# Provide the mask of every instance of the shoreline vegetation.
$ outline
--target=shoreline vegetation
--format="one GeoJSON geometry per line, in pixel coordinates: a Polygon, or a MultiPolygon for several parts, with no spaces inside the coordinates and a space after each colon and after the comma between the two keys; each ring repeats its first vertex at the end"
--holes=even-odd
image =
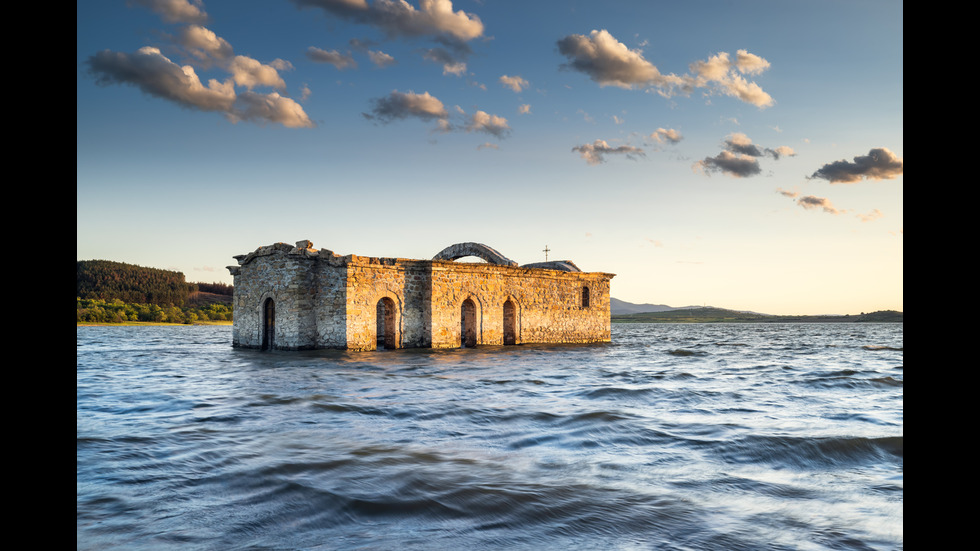
{"type": "MultiPolygon", "coordinates": [[[[78,326],[93,325],[231,325],[233,320],[233,286],[220,283],[187,283],[183,273],[103,260],[77,261],[76,322],[78,326]]],[[[853,315],[771,315],[705,306],[626,314],[611,313],[611,323],[889,323],[903,323],[903,312],[889,310],[853,315]]]]}
{"type": "Polygon", "coordinates": [[[187,283],[183,273],[103,260],[77,261],[76,288],[76,324],[196,324],[216,322],[232,323],[233,317],[233,286],[221,283],[187,283]]]}

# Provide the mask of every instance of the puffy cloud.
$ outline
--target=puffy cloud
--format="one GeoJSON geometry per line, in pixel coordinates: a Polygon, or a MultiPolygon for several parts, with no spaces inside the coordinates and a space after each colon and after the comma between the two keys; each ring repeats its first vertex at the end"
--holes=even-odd
{"type": "Polygon", "coordinates": [[[559,52],[571,60],[566,66],[584,73],[601,86],[616,86],[624,88],[633,88],[639,85],[648,85],[660,76],[658,69],[644,58],[640,50],[631,50],[617,40],[608,31],[604,30],[592,30],[589,36],[579,35],[571,35],[558,40],[559,52]]]}
{"type": "Polygon", "coordinates": [[[214,60],[221,61],[230,59],[233,55],[233,48],[227,41],[217,35],[212,31],[200,25],[186,25],[180,32],[176,38],[176,42],[195,58],[201,61],[207,61],[214,60]]]}
{"type": "Polygon", "coordinates": [[[827,213],[837,215],[845,212],[834,207],[828,199],[814,196],[802,196],[797,200],[797,204],[808,210],[821,209],[827,213]]]}
{"type": "Polygon", "coordinates": [[[391,36],[403,35],[413,37],[429,35],[448,35],[458,40],[467,41],[483,35],[484,27],[479,17],[460,10],[454,12],[451,0],[419,0],[419,10],[404,0],[376,0],[370,4],[365,0],[292,0],[298,7],[313,7],[322,9],[336,16],[377,27],[391,36]]]}
{"type": "Polygon", "coordinates": [[[727,137],[724,143],[725,149],[733,153],[757,157],[762,157],[767,156],[777,160],[782,156],[795,156],[794,150],[788,146],[780,146],[774,149],[768,148],[763,148],[755,145],[749,137],[743,133],[733,133],[727,137]]]}
{"type": "Polygon", "coordinates": [[[531,106],[528,104],[521,104],[518,108],[518,113],[521,114],[529,114],[531,111],[531,106]]]}
{"type": "Polygon", "coordinates": [[[596,165],[605,162],[604,156],[608,154],[622,154],[630,159],[634,159],[645,154],[642,149],[626,145],[615,147],[611,147],[605,140],[597,139],[592,143],[574,147],[573,146],[572,151],[577,151],[586,162],[591,165],[596,165]]]}
{"type": "Polygon", "coordinates": [[[442,102],[427,92],[420,94],[412,92],[399,92],[395,90],[387,96],[373,100],[374,106],[370,114],[365,114],[366,117],[378,119],[385,123],[411,117],[426,120],[440,119],[445,121],[448,117],[448,112],[442,102]]]}
{"type": "Polygon", "coordinates": [[[498,80],[505,86],[511,88],[514,92],[519,93],[529,85],[528,81],[519,76],[513,76],[503,75],[498,80]]]}
{"type": "Polygon", "coordinates": [[[707,157],[701,161],[697,161],[692,167],[696,170],[700,170],[708,174],[715,172],[721,172],[739,178],[753,176],[761,173],[761,168],[758,161],[755,157],[737,154],[726,150],[721,152],[716,157],[707,157]]]}
{"type": "Polygon", "coordinates": [[[328,51],[312,46],[307,49],[306,56],[311,60],[320,63],[327,63],[333,65],[338,69],[356,68],[357,64],[353,57],[348,54],[341,53],[336,50],[328,51]]]}
{"type": "Polygon", "coordinates": [[[761,108],[768,107],[776,103],[771,96],[755,83],[746,81],[743,77],[736,75],[731,75],[729,78],[718,81],[717,89],[726,95],[733,96],[744,102],[754,105],[761,108]]]}
{"type": "Polygon", "coordinates": [[[705,88],[763,108],[775,104],[773,98],[754,82],[750,82],[738,73],[751,74],[761,73],[769,67],[769,61],[743,50],[738,50],[734,65],[728,53],[721,52],[703,61],[697,61],[688,66],[692,74],[686,75],[662,74],[657,67],[644,58],[642,51],[629,49],[605,30],[593,30],[589,36],[579,35],[570,35],[558,40],[559,52],[570,60],[564,67],[583,72],[601,86],[616,86],[624,88],[647,87],[668,98],[677,94],[690,94],[695,88],[705,88]]]}
{"type": "Polygon", "coordinates": [[[247,120],[257,122],[276,122],[288,127],[309,127],[314,126],[301,107],[292,100],[273,93],[266,95],[248,92],[238,96],[233,88],[239,78],[247,87],[270,82],[280,86],[281,82],[274,68],[269,72],[264,70],[265,66],[242,56],[239,72],[233,72],[233,77],[224,82],[211,79],[204,87],[192,66],[179,66],[161,54],[157,48],[145,47],[132,54],[104,50],[88,58],[87,65],[99,84],[122,84],[135,86],[145,93],[171,101],[185,107],[205,111],[221,112],[232,121],[247,120]]]}
{"type": "Polygon", "coordinates": [[[764,151],[753,144],[750,138],[743,133],[734,133],[727,138],[724,143],[728,151],[744,155],[749,155],[755,157],[759,157],[764,155],[764,151]]]}
{"type": "Polygon", "coordinates": [[[466,127],[467,131],[471,131],[484,132],[495,136],[499,138],[505,136],[509,133],[510,129],[505,118],[490,114],[479,110],[472,115],[469,122],[466,127]]]}
{"type": "Polygon", "coordinates": [[[379,50],[377,51],[369,51],[368,56],[372,63],[379,67],[386,67],[394,64],[395,60],[392,56],[379,50]]]}
{"type": "Polygon", "coordinates": [[[826,164],[812,174],[809,178],[818,178],[825,179],[832,183],[853,183],[865,179],[879,180],[886,179],[893,179],[903,174],[903,160],[886,148],[874,148],[869,151],[868,155],[854,157],[852,162],[842,160],[826,164]]]}
{"type": "Polygon", "coordinates": [[[479,17],[460,10],[454,12],[451,0],[420,0],[418,9],[404,0],[379,0],[369,3],[365,0],[292,0],[299,8],[310,7],[321,9],[335,16],[378,28],[390,37],[429,37],[444,47],[425,51],[424,58],[442,63],[444,74],[463,75],[466,70],[465,61],[471,50],[465,43],[483,35],[484,27],[479,17]]]}
{"type": "MultiPolygon", "coordinates": [[[[229,65],[228,69],[237,85],[242,86],[250,90],[257,86],[267,86],[277,89],[285,89],[285,82],[280,76],[277,69],[272,65],[267,65],[248,57],[242,56],[235,56],[229,65]]],[[[292,68],[288,63],[278,59],[275,63],[280,68],[292,68]]]]}
{"type": "Polygon", "coordinates": [[[758,74],[766,70],[770,67],[770,63],[766,60],[754,54],[749,53],[745,50],[738,50],[736,56],[736,66],[740,72],[747,74],[758,74]]]}
{"type": "Polygon", "coordinates": [[[683,136],[680,133],[673,129],[658,128],[657,130],[652,133],[649,137],[659,143],[670,142],[668,143],[675,144],[683,140],[683,136]]]}
{"type": "Polygon", "coordinates": [[[452,114],[441,101],[427,92],[420,94],[412,92],[400,92],[396,90],[387,96],[371,100],[374,106],[369,113],[362,113],[365,118],[386,123],[409,118],[415,118],[425,121],[435,121],[435,131],[443,132],[461,131],[486,133],[501,139],[508,136],[511,130],[505,118],[478,110],[470,116],[459,106],[454,106],[452,114]]]}
{"type": "Polygon", "coordinates": [[[98,84],[126,84],[135,86],[145,93],[172,101],[186,107],[207,111],[229,112],[236,98],[232,81],[222,83],[213,79],[209,81],[208,86],[204,86],[191,66],[179,66],[161,54],[159,49],[151,47],[144,47],[132,54],[104,50],[88,58],[87,63],[98,84]]]}
{"type": "Polygon", "coordinates": [[[207,23],[208,16],[203,7],[203,3],[199,0],[129,0],[129,3],[139,5],[147,8],[161,16],[164,21],[172,23],[207,23]]]}
{"type": "Polygon", "coordinates": [[[239,97],[235,111],[228,114],[232,120],[245,120],[263,123],[268,122],[279,123],[286,127],[292,128],[313,127],[313,123],[308,117],[300,105],[290,98],[280,96],[278,93],[262,94],[251,92],[245,92],[239,97]]]}
{"type": "Polygon", "coordinates": [[[752,142],[750,138],[742,133],[733,133],[727,137],[723,143],[724,150],[715,157],[708,157],[694,164],[693,168],[709,174],[713,172],[720,172],[739,178],[753,176],[762,173],[758,158],[763,157],[771,157],[777,160],[784,155],[796,155],[790,147],[784,146],[774,149],[760,147],[752,142]]]}
{"type": "Polygon", "coordinates": [[[777,160],[782,156],[795,156],[796,154],[792,148],[788,146],[780,146],[776,148],[769,151],[777,160]]]}

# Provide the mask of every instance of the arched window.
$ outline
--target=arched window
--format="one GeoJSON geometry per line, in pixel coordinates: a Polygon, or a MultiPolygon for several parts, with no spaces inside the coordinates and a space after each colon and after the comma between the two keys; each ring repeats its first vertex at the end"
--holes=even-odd
{"type": "Polygon", "coordinates": [[[590,305],[590,294],[588,286],[584,286],[582,289],[581,300],[581,308],[588,308],[590,305]]]}

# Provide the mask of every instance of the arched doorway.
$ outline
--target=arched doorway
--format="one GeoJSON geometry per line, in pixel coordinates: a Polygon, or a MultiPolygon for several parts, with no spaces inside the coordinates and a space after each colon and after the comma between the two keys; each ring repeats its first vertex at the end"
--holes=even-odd
{"type": "Polygon", "coordinates": [[[503,345],[514,345],[517,341],[517,322],[516,307],[513,301],[509,299],[503,304],[503,345]]]}
{"type": "Polygon", "coordinates": [[[477,311],[475,303],[472,298],[468,298],[462,303],[461,310],[461,347],[475,347],[477,343],[477,311]]]}
{"type": "Polygon", "coordinates": [[[397,348],[396,324],[396,307],[395,303],[391,298],[382,297],[377,304],[377,347],[380,349],[393,349],[397,348]]]}
{"type": "Polygon", "coordinates": [[[272,298],[267,298],[264,302],[262,310],[262,318],[263,316],[262,329],[261,348],[264,350],[270,350],[275,348],[275,305],[272,298]]]}

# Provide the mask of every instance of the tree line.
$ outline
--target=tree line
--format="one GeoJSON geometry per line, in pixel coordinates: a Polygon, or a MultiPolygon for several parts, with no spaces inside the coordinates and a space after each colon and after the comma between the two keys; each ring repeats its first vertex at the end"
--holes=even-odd
{"type": "Polygon", "coordinates": [[[128,303],[141,303],[161,305],[171,304],[180,306],[185,303],[191,291],[182,272],[143,267],[124,263],[102,260],[77,261],[76,296],[85,299],[121,300],[128,303]]]}
{"type": "Polygon", "coordinates": [[[187,283],[182,272],[150,268],[118,262],[102,260],[77,261],[76,322],[117,323],[131,321],[183,323],[192,323],[196,321],[232,321],[233,309],[230,300],[203,305],[190,305],[188,299],[199,292],[228,296],[233,296],[234,286],[221,283],[187,283]]]}
{"type": "Polygon", "coordinates": [[[163,305],[140,303],[127,303],[118,299],[108,301],[101,299],[84,299],[77,296],[77,322],[100,323],[120,323],[132,321],[147,322],[160,322],[190,324],[199,321],[233,321],[233,310],[230,305],[215,303],[198,307],[179,307],[172,305],[163,305]]]}

